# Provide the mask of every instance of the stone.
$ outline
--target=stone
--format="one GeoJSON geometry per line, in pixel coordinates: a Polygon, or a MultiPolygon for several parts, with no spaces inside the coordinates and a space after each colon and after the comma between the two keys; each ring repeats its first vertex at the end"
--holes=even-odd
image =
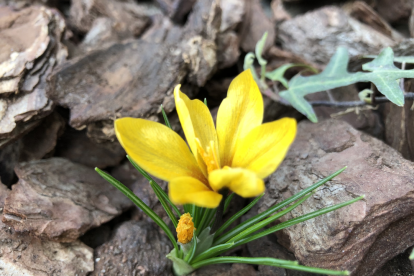
{"type": "Polygon", "coordinates": [[[171,18],[171,20],[179,24],[184,22],[186,17],[192,9],[194,4],[195,4],[196,0],[156,0],[156,1],[165,14],[171,18]]]}
{"type": "Polygon", "coordinates": [[[211,265],[204,267],[201,268],[190,274],[190,276],[246,276],[250,276],[261,275],[256,271],[252,265],[244,264],[221,264],[217,265],[211,265]]]}
{"type": "MultiPolygon", "coordinates": [[[[69,125],[80,130],[89,124],[121,117],[138,117],[149,118],[159,113],[160,105],[168,98],[174,99],[172,95],[174,86],[182,81],[185,75],[185,69],[180,50],[167,47],[161,44],[151,43],[139,40],[123,44],[116,44],[106,49],[96,51],[84,57],[68,62],[51,76],[51,88],[49,92],[50,96],[60,105],[71,109],[69,125]]],[[[114,138],[115,133],[111,132],[108,137],[114,138]]]]}
{"type": "Polygon", "coordinates": [[[385,20],[377,13],[376,13],[374,9],[365,2],[361,1],[348,2],[350,3],[345,4],[343,8],[345,12],[359,21],[369,26],[383,34],[391,38],[396,41],[400,41],[404,39],[402,35],[392,28],[390,24],[385,20]]]}
{"type": "Polygon", "coordinates": [[[172,249],[171,243],[168,239],[154,223],[128,221],[121,224],[114,232],[111,239],[107,242],[100,246],[95,251],[95,270],[90,274],[94,276],[107,275],[172,275],[171,268],[171,261],[165,257],[172,249]]]}
{"type": "Polygon", "coordinates": [[[105,141],[98,143],[88,138],[86,130],[78,131],[72,128],[68,127],[56,146],[55,156],[65,158],[73,162],[93,168],[97,167],[103,169],[103,168],[117,166],[125,158],[126,154],[121,145],[116,141],[113,142],[109,141],[105,141]]]}
{"type": "Polygon", "coordinates": [[[275,42],[276,34],[273,19],[269,19],[262,8],[259,0],[252,0],[250,1],[246,1],[245,9],[246,13],[243,19],[242,23],[240,27],[241,48],[246,52],[254,52],[256,44],[262,37],[265,32],[269,33],[263,50],[264,55],[275,42]]]}
{"type": "Polygon", "coordinates": [[[344,172],[317,190],[315,194],[296,209],[282,218],[283,221],[328,206],[349,200],[358,196],[365,195],[364,199],[346,207],[283,230],[279,236],[279,242],[293,252],[298,260],[305,265],[340,270],[345,269],[350,271],[351,275],[366,276],[374,275],[382,265],[414,244],[414,239],[409,229],[414,225],[412,210],[414,206],[414,191],[413,163],[405,159],[396,151],[382,142],[368,135],[355,130],[345,122],[331,119],[315,124],[305,121],[299,123],[297,136],[283,163],[270,177],[266,193],[259,205],[259,212],[296,193],[343,167],[349,166],[344,172]]]}
{"type": "Polygon", "coordinates": [[[50,158],[50,159],[31,161],[18,164],[15,169],[19,182],[12,186],[12,190],[5,202],[2,221],[19,233],[26,233],[45,239],[58,242],[72,242],[91,228],[96,227],[110,220],[132,206],[132,202],[113,186],[107,182],[92,169],[69,161],[62,158],[50,158]]]}
{"type": "Polygon", "coordinates": [[[149,26],[150,20],[149,13],[145,5],[141,5],[132,0],[121,1],[119,0],[114,1],[108,0],[94,0],[90,1],[82,0],[76,0],[71,3],[69,19],[73,26],[83,32],[87,32],[92,28],[94,20],[99,17],[106,17],[111,19],[116,22],[115,31],[123,35],[130,36],[138,36],[149,26]]]}
{"type": "MultiPolygon", "coordinates": [[[[406,101],[403,107],[397,106],[391,103],[386,103],[380,106],[381,114],[384,118],[385,138],[385,142],[392,147],[402,154],[403,157],[409,160],[414,161],[414,140],[413,142],[414,129],[412,121],[413,119],[413,113],[410,108],[413,104],[413,100],[406,100],[406,101]]],[[[405,91],[414,91],[414,82],[411,78],[405,81],[405,91]]]]}
{"type": "Polygon", "coordinates": [[[53,102],[46,96],[46,81],[54,68],[65,60],[67,55],[66,47],[62,43],[65,32],[65,22],[61,15],[55,10],[39,6],[32,6],[16,12],[9,7],[0,7],[0,46],[3,50],[0,59],[0,148],[10,143],[23,135],[39,124],[39,119],[43,118],[52,112],[53,102]]]}
{"type": "Polygon", "coordinates": [[[78,241],[63,244],[57,242],[49,241],[26,235],[20,235],[12,229],[0,221],[0,274],[6,276],[20,276],[24,275],[31,276],[58,275],[72,275],[85,276],[94,270],[93,255],[93,250],[84,244],[78,241]]]}
{"type": "Polygon", "coordinates": [[[364,54],[377,54],[384,48],[390,46],[394,46],[397,42],[379,32],[349,16],[340,8],[332,6],[327,6],[320,9],[311,11],[284,22],[279,26],[278,39],[281,43],[283,49],[286,49],[302,57],[308,61],[324,65],[326,65],[335,52],[338,46],[346,46],[351,57],[364,54]]]}
{"type": "Polygon", "coordinates": [[[395,23],[403,21],[409,17],[411,12],[411,8],[414,6],[411,0],[398,0],[394,1],[390,0],[377,0],[376,3],[375,7],[379,14],[386,20],[391,23],[395,23]]]}
{"type": "Polygon", "coordinates": [[[57,143],[58,138],[63,134],[65,126],[65,121],[56,111],[43,120],[39,126],[22,138],[21,144],[22,144],[19,157],[19,162],[24,162],[41,159],[53,152],[57,143]]]}

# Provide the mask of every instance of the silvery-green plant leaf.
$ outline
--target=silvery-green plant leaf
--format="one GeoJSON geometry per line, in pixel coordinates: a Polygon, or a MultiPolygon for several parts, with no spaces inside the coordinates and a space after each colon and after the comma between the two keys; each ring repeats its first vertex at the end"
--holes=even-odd
{"type": "Polygon", "coordinates": [[[317,69],[314,68],[305,64],[297,64],[289,63],[281,66],[270,72],[266,72],[265,76],[269,79],[273,81],[278,81],[286,88],[288,88],[288,81],[284,76],[285,72],[289,69],[295,67],[305,67],[315,73],[317,73],[317,69]]]}
{"type": "Polygon", "coordinates": [[[289,102],[295,108],[300,112],[305,115],[313,122],[317,122],[317,117],[311,105],[305,100],[305,96],[312,93],[324,91],[335,88],[345,86],[358,82],[371,82],[375,84],[378,90],[392,102],[397,105],[402,106],[404,103],[404,96],[403,92],[396,81],[401,78],[414,78],[414,70],[402,70],[393,65],[393,51],[389,47],[385,49],[372,61],[363,65],[363,69],[371,72],[366,72],[348,73],[347,68],[349,57],[346,48],[340,47],[332,58],[323,72],[319,74],[305,77],[298,75],[291,79],[289,83],[289,89],[281,92],[280,96],[289,102]]]}
{"type": "MultiPolygon", "coordinates": [[[[414,56],[403,56],[401,57],[394,57],[393,61],[399,63],[401,63],[414,64],[414,56]]],[[[365,55],[367,56],[363,56],[363,58],[369,58],[374,59],[378,56],[374,55],[365,55]]]]}
{"type": "Polygon", "coordinates": [[[267,64],[267,61],[262,57],[263,49],[265,45],[265,44],[268,34],[269,33],[265,32],[262,37],[257,43],[255,47],[256,59],[257,57],[258,63],[262,66],[263,66],[267,64]]]}

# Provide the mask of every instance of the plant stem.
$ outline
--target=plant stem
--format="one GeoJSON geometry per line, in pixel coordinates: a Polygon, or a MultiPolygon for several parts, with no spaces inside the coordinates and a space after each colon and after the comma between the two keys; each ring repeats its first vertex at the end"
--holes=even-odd
{"type": "Polygon", "coordinates": [[[223,197],[219,205],[216,210],[216,217],[215,222],[211,230],[211,233],[215,233],[216,230],[221,226],[224,210],[226,198],[228,194],[228,189],[224,189],[219,193],[223,195],[223,197]]]}

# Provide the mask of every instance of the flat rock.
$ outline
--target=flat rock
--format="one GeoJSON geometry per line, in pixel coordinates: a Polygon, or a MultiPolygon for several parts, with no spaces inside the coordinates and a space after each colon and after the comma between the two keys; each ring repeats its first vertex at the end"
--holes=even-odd
{"type": "Polygon", "coordinates": [[[396,151],[375,138],[357,131],[344,122],[332,119],[316,124],[304,121],[299,124],[297,136],[286,158],[276,172],[271,175],[265,196],[260,204],[259,212],[280,201],[298,192],[346,165],[349,167],[341,174],[317,190],[316,194],[282,219],[284,220],[302,215],[324,207],[346,201],[361,195],[365,195],[365,199],[336,211],[283,230],[279,242],[291,250],[299,261],[306,265],[334,269],[348,269],[353,275],[364,276],[375,275],[376,270],[389,260],[414,244],[414,237],[411,232],[414,222],[414,216],[412,212],[414,205],[414,164],[404,158],[396,151]]]}
{"type": "Polygon", "coordinates": [[[49,94],[59,105],[70,108],[70,125],[75,128],[82,128],[91,123],[121,117],[141,117],[148,118],[159,113],[160,106],[168,97],[174,100],[172,95],[174,86],[182,81],[185,75],[184,63],[179,49],[171,49],[161,44],[147,42],[140,40],[122,44],[116,44],[107,49],[95,51],[87,56],[75,59],[67,63],[54,73],[51,79],[51,87],[49,94]]]}
{"type": "Polygon", "coordinates": [[[140,222],[127,221],[120,225],[114,232],[111,239],[107,242],[100,246],[95,251],[95,270],[91,275],[97,276],[104,275],[172,275],[171,270],[171,261],[165,257],[172,249],[171,243],[168,239],[155,224],[142,221],[140,222]]]}
{"type": "Polygon", "coordinates": [[[6,276],[35,276],[58,275],[71,275],[86,276],[94,269],[93,256],[93,250],[79,241],[64,244],[46,240],[42,240],[38,238],[25,235],[20,235],[12,229],[0,221],[0,274],[6,276]]]}
{"type": "Polygon", "coordinates": [[[134,204],[115,188],[98,175],[93,169],[74,163],[62,158],[47,159],[21,163],[16,166],[15,171],[19,179],[18,183],[12,186],[12,191],[5,201],[3,222],[9,226],[13,227],[15,231],[20,233],[27,232],[33,235],[49,240],[61,242],[72,242],[89,229],[108,221],[134,204]]]}
{"type": "Polygon", "coordinates": [[[346,46],[351,56],[366,54],[378,54],[383,48],[395,45],[395,42],[389,37],[356,20],[345,13],[342,9],[332,6],[328,6],[317,10],[311,11],[284,22],[279,26],[278,39],[281,41],[283,49],[287,49],[293,53],[301,56],[311,62],[322,64],[327,64],[329,60],[335,52],[338,46],[346,46]]]}

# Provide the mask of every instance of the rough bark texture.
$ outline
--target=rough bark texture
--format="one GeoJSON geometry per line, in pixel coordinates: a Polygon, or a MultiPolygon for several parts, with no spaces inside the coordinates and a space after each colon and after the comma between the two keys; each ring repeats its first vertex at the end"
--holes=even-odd
{"type": "Polygon", "coordinates": [[[283,48],[303,57],[309,61],[321,64],[327,64],[329,60],[335,52],[338,46],[346,46],[351,56],[363,54],[374,54],[378,53],[385,47],[394,45],[395,43],[392,39],[352,18],[339,8],[331,6],[312,11],[282,23],[279,28],[278,38],[281,40],[283,48]]]}
{"type": "Polygon", "coordinates": [[[154,223],[140,222],[134,222],[130,221],[122,224],[117,228],[110,241],[99,247],[95,251],[95,270],[91,275],[97,276],[104,275],[172,275],[171,270],[171,262],[165,256],[170,252],[172,248],[168,239],[165,235],[161,234],[158,228],[154,223]]]}
{"type": "Polygon", "coordinates": [[[22,233],[26,232],[45,239],[61,242],[72,242],[89,229],[98,226],[103,223],[122,213],[125,209],[134,205],[122,193],[103,179],[92,169],[71,162],[61,158],[52,158],[50,159],[20,163],[15,169],[19,182],[12,186],[12,191],[6,199],[4,209],[3,222],[12,227],[17,232],[22,233]]]}
{"type": "Polygon", "coordinates": [[[20,235],[12,229],[0,221],[0,274],[6,276],[21,276],[25,275],[30,276],[67,275],[72,275],[85,276],[94,270],[93,255],[93,250],[79,241],[64,244],[46,240],[42,240],[38,238],[25,235],[20,235]]]}
{"type": "Polygon", "coordinates": [[[136,36],[142,33],[150,23],[149,14],[145,6],[137,4],[135,1],[129,0],[124,1],[112,0],[94,0],[90,1],[80,0],[76,0],[72,2],[70,10],[70,21],[78,30],[85,32],[89,31],[92,27],[95,18],[104,17],[110,18],[116,22],[116,31],[126,36],[136,36]]]}
{"type": "Polygon", "coordinates": [[[68,127],[62,137],[60,138],[56,148],[55,156],[65,158],[73,162],[78,163],[93,168],[97,167],[102,169],[103,168],[116,166],[125,158],[126,154],[121,145],[116,141],[113,142],[107,141],[101,143],[97,143],[88,138],[86,131],[77,131],[72,128],[68,127]]]}
{"type": "Polygon", "coordinates": [[[407,229],[413,226],[414,188],[413,163],[404,159],[393,149],[376,139],[357,131],[344,122],[333,120],[329,120],[314,124],[305,121],[299,124],[297,137],[285,160],[275,173],[271,175],[267,191],[260,205],[260,212],[272,205],[298,192],[346,165],[347,169],[332,181],[319,188],[316,194],[283,219],[289,219],[334,204],[346,201],[361,195],[365,195],[365,199],[344,208],[292,227],[288,228],[283,231],[287,238],[279,240],[286,246],[290,248],[298,259],[306,265],[336,269],[346,269],[359,276],[375,275],[375,271],[384,263],[414,244],[413,237],[407,229]]]}
{"type": "Polygon", "coordinates": [[[61,43],[65,28],[64,20],[56,11],[42,7],[33,6],[18,12],[14,11],[8,7],[0,7],[0,48],[2,49],[0,57],[0,147],[4,146],[32,129],[37,124],[36,120],[42,118],[52,112],[53,104],[46,95],[46,81],[55,66],[63,62],[67,55],[66,49],[61,43]]]}

